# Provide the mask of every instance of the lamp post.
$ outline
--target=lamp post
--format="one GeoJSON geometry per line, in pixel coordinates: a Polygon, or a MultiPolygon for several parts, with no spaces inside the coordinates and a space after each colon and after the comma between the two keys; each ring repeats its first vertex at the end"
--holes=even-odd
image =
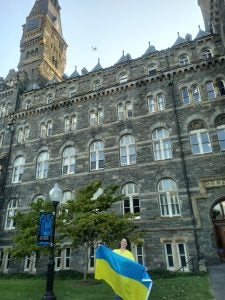
{"type": "Polygon", "coordinates": [[[43,300],[56,300],[56,296],[54,294],[53,288],[54,276],[55,256],[55,223],[56,217],[57,207],[59,203],[62,198],[62,191],[59,187],[57,183],[56,183],[52,189],[50,191],[49,195],[53,205],[53,216],[52,227],[51,236],[50,253],[48,263],[47,275],[46,284],[46,290],[45,294],[42,299],[43,300]]]}

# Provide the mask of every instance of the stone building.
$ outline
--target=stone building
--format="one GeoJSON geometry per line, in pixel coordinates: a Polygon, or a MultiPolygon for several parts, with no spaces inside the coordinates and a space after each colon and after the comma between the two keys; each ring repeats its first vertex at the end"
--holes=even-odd
{"type": "MultiPolygon", "coordinates": [[[[200,29],[193,39],[189,33],[184,38],[178,35],[174,44],[165,50],[158,51],[152,44],[141,57],[134,59],[129,54],[125,54],[111,67],[102,69],[100,61],[90,73],[84,68],[80,75],[76,69],[68,78],[64,74],[67,45],[62,36],[60,17],[60,7],[57,0],[36,0],[34,6],[25,23],[20,46],[21,56],[17,71],[11,70],[6,78],[0,78],[0,270],[7,273],[16,269],[7,253],[15,225],[12,217],[17,210],[25,210],[30,203],[39,197],[47,197],[49,191],[56,181],[63,189],[63,202],[75,195],[77,189],[94,179],[101,179],[104,185],[111,183],[118,184],[128,199],[121,203],[116,203],[114,208],[120,213],[140,212],[140,217],[135,220],[143,232],[143,247],[133,245],[133,250],[138,260],[151,269],[157,268],[175,270],[183,266],[184,270],[192,270],[192,261],[196,263],[203,253],[206,263],[225,260],[225,74],[225,13],[223,0],[199,0],[206,29],[200,29]]],[[[75,269],[79,264],[69,245],[64,245],[56,260],[56,269],[75,269]]],[[[31,263],[31,257],[26,257],[16,270],[36,272],[36,265],[31,263]]]]}

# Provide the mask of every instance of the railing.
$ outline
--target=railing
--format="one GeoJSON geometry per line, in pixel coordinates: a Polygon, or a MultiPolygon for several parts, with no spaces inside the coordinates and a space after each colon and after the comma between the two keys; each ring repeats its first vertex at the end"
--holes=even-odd
{"type": "Polygon", "coordinates": [[[204,254],[202,252],[200,255],[196,255],[191,257],[186,261],[185,260],[185,264],[177,269],[176,272],[183,271],[183,273],[188,266],[188,270],[192,272],[196,272],[198,269],[198,264],[199,260],[203,259],[204,258],[204,254]]]}

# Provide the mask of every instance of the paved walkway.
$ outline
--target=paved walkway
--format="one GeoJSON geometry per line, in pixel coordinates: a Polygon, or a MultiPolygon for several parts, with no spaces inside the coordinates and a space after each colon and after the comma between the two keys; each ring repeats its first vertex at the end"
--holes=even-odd
{"type": "Polygon", "coordinates": [[[211,282],[215,297],[216,300],[225,300],[225,263],[219,263],[221,264],[211,265],[207,266],[207,268],[211,282]]]}

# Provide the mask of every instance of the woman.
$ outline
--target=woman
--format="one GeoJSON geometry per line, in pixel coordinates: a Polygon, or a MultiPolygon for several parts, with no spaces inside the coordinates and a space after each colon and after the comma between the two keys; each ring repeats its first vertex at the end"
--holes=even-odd
{"type": "MultiPolygon", "coordinates": [[[[131,249],[129,240],[126,238],[122,238],[122,239],[120,243],[120,247],[121,248],[115,249],[112,251],[131,260],[135,261],[134,257],[131,251],[130,251],[131,249]]],[[[115,300],[123,300],[120,296],[116,295],[115,300]]]]}

